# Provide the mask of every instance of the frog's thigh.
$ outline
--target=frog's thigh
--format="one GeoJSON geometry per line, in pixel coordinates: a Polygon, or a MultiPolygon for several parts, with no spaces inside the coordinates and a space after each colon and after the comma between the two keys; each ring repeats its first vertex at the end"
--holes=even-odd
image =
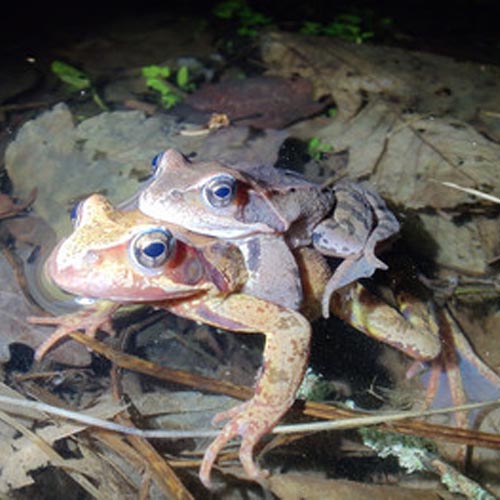
{"type": "Polygon", "coordinates": [[[257,383],[256,396],[272,404],[281,404],[285,401],[291,404],[296,390],[302,379],[308,358],[311,329],[310,323],[302,314],[274,303],[247,294],[233,294],[226,297],[215,297],[181,302],[175,305],[171,304],[167,307],[170,311],[194,320],[242,333],[263,333],[266,338],[263,356],[264,360],[263,364],[264,368],[257,383]]]}

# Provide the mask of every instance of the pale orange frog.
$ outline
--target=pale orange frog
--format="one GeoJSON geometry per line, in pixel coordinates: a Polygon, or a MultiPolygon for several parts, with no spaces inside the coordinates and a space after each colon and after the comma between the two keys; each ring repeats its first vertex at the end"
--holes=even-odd
{"type": "MultiPolygon", "coordinates": [[[[110,316],[122,304],[151,303],[181,316],[238,332],[262,332],[266,337],[263,366],[252,399],[230,411],[218,416],[216,420],[229,419],[219,436],[206,451],[200,473],[202,480],[208,486],[211,467],[220,449],[233,437],[241,435],[240,459],[249,477],[257,478],[262,476],[252,457],[253,448],[263,434],[271,430],[291,405],[307,364],[311,329],[308,320],[300,313],[278,303],[286,293],[295,294],[288,282],[281,282],[283,290],[275,298],[269,293],[266,300],[252,295],[253,284],[247,289],[247,267],[240,251],[230,243],[192,234],[172,224],[154,220],[137,211],[116,211],[101,195],[93,195],[79,206],[74,232],[57,246],[47,261],[46,270],[55,283],[68,292],[102,300],[82,311],[65,317],[35,319],[38,323],[59,325],[58,330],[37,350],[37,358],[41,358],[53,345],[75,329],[82,329],[92,336],[99,327],[111,333],[110,316]]],[[[318,315],[320,298],[331,272],[319,253],[312,249],[302,249],[297,255],[297,262],[308,300],[300,305],[310,317],[318,315]]],[[[386,339],[401,348],[401,339],[386,339]]],[[[416,346],[418,338],[411,347],[418,352],[426,348],[416,346]]],[[[419,341],[429,342],[424,333],[419,341]]]]}
{"type": "MultiPolygon", "coordinates": [[[[260,332],[266,336],[262,368],[255,387],[255,396],[248,401],[216,417],[217,421],[228,420],[217,439],[207,449],[201,467],[200,476],[205,485],[209,485],[211,468],[220,450],[231,438],[242,436],[239,457],[249,478],[258,479],[262,474],[252,458],[254,446],[264,434],[271,430],[291,405],[307,365],[311,328],[308,320],[298,312],[274,302],[256,297],[245,291],[247,273],[241,252],[233,244],[191,234],[171,224],[155,221],[136,211],[116,211],[101,195],[93,195],[80,205],[74,232],[59,244],[47,261],[46,268],[53,281],[69,293],[106,300],[82,313],[65,317],[34,319],[39,323],[60,325],[54,334],[36,353],[39,359],[51,346],[77,327],[92,335],[101,324],[108,326],[110,315],[121,303],[150,303],[184,317],[242,333],[260,332]]],[[[329,275],[329,271],[320,257],[317,261],[317,280],[323,272],[325,281],[329,275]]]]}
{"type": "MultiPolygon", "coordinates": [[[[324,255],[343,259],[325,289],[323,300],[323,316],[328,317],[330,298],[335,291],[362,278],[371,276],[377,268],[387,269],[386,265],[375,256],[376,245],[399,231],[399,223],[380,196],[362,185],[350,182],[341,182],[330,188],[321,187],[293,172],[268,166],[242,165],[228,166],[216,161],[190,162],[178,151],[170,149],[155,158],[153,165],[155,172],[153,180],[141,191],[139,198],[139,209],[152,217],[181,225],[189,230],[233,242],[241,248],[247,260],[258,261],[257,268],[265,262],[259,258],[260,253],[252,250],[248,241],[256,242],[255,235],[284,235],[290,248],[312,245],[324,255]]],[[[268,255],[272,255],[273,239],[267,237],[268,255]]],[[[256,271],[258,278],[266,271],[256,271]]]]}

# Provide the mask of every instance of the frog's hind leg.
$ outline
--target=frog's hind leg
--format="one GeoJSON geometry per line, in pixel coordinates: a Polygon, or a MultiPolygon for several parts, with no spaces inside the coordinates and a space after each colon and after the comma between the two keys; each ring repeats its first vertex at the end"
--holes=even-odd
{"type": "MultiPolygon", "coordinates": [[[[476,402],[500,398],[500,376],[486,364],[482,360],[475,352],[449,309],[445,307],[436,312],[439,325],[442,347],[442,351],[439,357],[431,363],[431,371],[435,370],[440,374],[445,373],[452,405],[459,405],[469,402],[476,402]]],[[[438,391],[440,387],[436,386],[434,393],[428,392],[426,401],[430,404],[439,402],[439,406],[446,406],[450,402],[438,391]]],[[[463,428],[467,428],[469,422],[465,413],[456,413],[455,417],[456,425],[463,428]]]]}
{"type": "MultiPolygon", "coordinates": [[[[358,282],[334,295],[331,306],[336,315],[360,331],[395,348],[411,357],[415,361],[407,372],[408,379],[417,375],[426,386],[425,406],[442,407],[480,401],[500,399],[500,376],[483,362],[474,351],[448,307],[436,307],[431,303],[421,301],[409,293],[398,293],[394,298],[395,304],[389,305],[362,287],[358,282]],[[424,373],[419,373],[422,364],[430,368],[424,373]]],[[[456,425],[461,428],[467,428],[474,414],[468,415],[462,412],[454,414],[456,425]]],[[[457,458],[463,458],[463,450],[461,452],[457,458]]]]}
{"type": "Polygon", "coordinates": [[[367,278],[373,275],[377,268],[387,270],[387,266],[381,261],[376,258],[374,254],[372,259],[367,259],[363,254],[355,258],[347,258],[336,268],[332,276],[325,287],[322,302],[322,311],[325,318],[329,318],[331,298],[334,292],[363,278],[367,278]]]}
{"type": "Polygon", "coordinates": [[[274,427],[293,403],[296,391],[302,380],[308,360],[311,326],[305,317],[299,313],[276,304],[253,296],[242,294],[234,294],[226,297],[186,300],[165,305],[168,310],[185,317],[242,333],[263,333],[266,339],[263,355],[263,364],[255,386],[255,394],[249,401],[215,417],[215,421],[229,418],[219,435],[207,449],[200,470],[200,478],[205,486],[210,487],[210,473],[218,454],[228,441],[237,436],[242,438],[239,454],[240,460],[248,476],[253,479],[259,479],[266,475],[265,471],[261,471],[253,459],[253,450],[260,439],[274,427]]]}

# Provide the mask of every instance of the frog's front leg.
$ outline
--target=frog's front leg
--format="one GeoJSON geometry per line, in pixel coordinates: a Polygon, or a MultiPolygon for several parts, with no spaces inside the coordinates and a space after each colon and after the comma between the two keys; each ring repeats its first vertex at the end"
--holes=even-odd
{"type": "Polygon", "coordinates": [[[345,259],[337,267],[332,276],[325,287],[322,300],[322,311],[325,318],[329,318],[331,296],[336,291],[360,279],[372,276],[377,268],[386,270],[388,266],[375,256],[373,246],[376,241],[372,238],[366,239],[372,223],[371,213],[366,211],[366,218],[361,217],[360,212],[352,209],[352,213],[342,215],[338,214],[333,218],[325,220],[315,228],[312,239],[314,247],[324,255],[345,259]]]}
{"type": "Polygon", "coordinates": [[[100,300],[91,305],[79,311],[66,315],[55,317],[29,317],[28,321],[34,324],[47,325],[57,325],[55,332],[50,335],[35,351],[35,360],[39,361],[57,344],[71,333],[78,330],[83,330],[87,336],[94,337],[98,330],[102,330],[110,335],[114,336],[114,330],[111,323],[111,318],[114,313],[120,307],[119,303],[104,300],[100,300]]]}
{"type": "Polygon", "coordinates": [[[324,220],[314,228],[312,235],[312,241],[315,248],[325,255],[344,259],[342,263],[336,268],[333,275],[325,288],[322,303],[323,317],[328,317],[331,296],[335,291],[360,279],[372,276],[376,269],[387,270],[387,265],[375,256],[376,245],[399,231],[399,222],[387,207],[383,199],[375,192],[359,184],[351,182],[340,182],[333,187],[336,203],[332,216],[324,220]]]}
{"type": "Polygon", "coordinates": [[[278,303],[293,310],[298,310],[303,302],[303,295],[301,277],[297,268],[297,262],[286,241],[277,235],[267,235],[263,234],[240,239],[235,242],[244,257],[248,276],[242,291],[245,294],[278,303]],[[287,282],[287,286],[282,285],[287,282]]]}
{"type": "Polygon", "coordinates": [[[177,304],[166,304],[168,310],[185,317],[242,333],[262,332],[266,338],[263,356],[263,364],[255,388],[255,394],[250,400],[235,408],[216,416],[214,420],[218,421],[229,418],[218,436],[207,449],[203,459],[200,471],[200,479],[209,488],[211,469],[219,452],[228,441],[237,436],[241,436],[242,440],[239,453],[240,460],[248,476],[253,479],[261,478],[266,475],[254,462],[253,451],[260,438],[272,429],[293,403],[296,391],[302,380],[308,361],[311,326],[304,316],[294,311],[252,296],[236,294],[226,297],[207,298],[196,301],[182,301],[177,304]]]}

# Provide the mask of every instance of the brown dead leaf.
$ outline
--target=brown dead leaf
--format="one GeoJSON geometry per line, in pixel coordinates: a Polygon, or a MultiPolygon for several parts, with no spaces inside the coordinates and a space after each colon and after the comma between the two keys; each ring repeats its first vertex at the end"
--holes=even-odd
{"type": "Polygon", "coordinates": [[[452,216],[492,204],[467,193],[444,186],[439,181],[452,181],[465,187],[480,188],[489,193],[500,194],[500,178],[497,173],[500,162],[500,145],[489,140],[480,134],[472,127],[456,120],[427,117],[415,114],[401,115],[388,103],[378,100],[367,105],[358,115],[347,121],[336,119],[315,133],[320,140],[333,146],[335,152],[346,151],[349,157],[348,176],[354,179],[367,179],[387,199],[402,210],[419,211],[418,219],[427,239],[422,237],[424,233],[413,231],[411,243],[415,250],[451,268],[475,274],[485,273],[488,269],[488,263],[500,247],[500,232],[493,228],[498,225],[498,220],[476,215],[458,224],[452,216]],[[434,239],[433,253],[429,253],[430,244],[423,244],[434,239]],[[451,212],[450,216],[445,216],[444,211],[451,212]]]}
{"type": "Polygon", "coordinates": [[[257,128],[282,128],[292,123],[319,113],[326,105],[313,100],[311,83],[302,78],[259,77],[245,79],[227,80],[214,84],[207,84],[186,98],[185,103],[198,110],[210,113],[225,113],[232,122],[237,121],[239,125],[250,125],[257,128]]]}
{"type": "Polygon", "coordinates": [[[456,61],[447,57],[390,47],[349,43],[333,37],[315,37],[277,32],[264,35],[261,44],[262,57],[270,69],[269,73],[282,76],[299,75],[313,82],[316,98],[328,94],[332,95],[339,109],[339,114],[346,118],[354,116],[368,96],[369,101],[375,95],[384,95],[401,110],[409,107],[420,113],[432,113],[438,116],[447,115],[466,121],[475,121],[479,110],[498,110],[500,106],[500,67],[456,61]]]}
{"type": "MultiPolygon", "coordinates": [[[[5,492],[23,487],[34,483],[31,473],[35,470],[50,464],[59,466],[65,461],[56,455],[46,453],[29,434],[8,438],[4,435],[0,441],[0,491],[5,492]]],[[[50,423],[37,432],[37,437],[49,447],[58,440],[81,432],[86,426],[69,422],[64,424],[50,423]]],[[[121,409],[108,396],[104,396],[88,413],[104,419],[112,417],[121,409]]],[[[72,464],[72,470],[77,470],[83,473],[88,472],[87,466],[82,459],[72,464]]],[[[44,414],[39,413],[38,420],[47,418],[44,414]]],[[[16,418],[22,424],[27,417],[16,418]]],[[[33,416],[33,411],[29,410],[28,415],[33,416]]],[[[97,476],[95,469],[93,478],[97,476]]]]}
{"type": "Polygon", "coordinates": [[[411,209],[431,208],[438,209],[450,209],[465,203],[472,204],[477,203],[476,198],[468,194],[439,185],[435,181],[452,181],[467,187],[487,186],[491,191],[500,193],[500,182],[498,176],[498,167],[500,160],[500,146],[483,137],[467,124],[451,119],[440,119],[413,114],[401,115],[390,105],[379,100],[369,105],[349,122],[335,120],[315,134],[322,140],[333,146],[335,152],[349,150],[349,177],[357,179],[370,177],[371,181],[383,195],[395,203],[411,209]]]}
{"type": "MultiPolygon", "coordinates": [[[[485,238],[480,230],[483,217],[474,217],[464,223],[458,224],[452,219],[441,214],[419,213],[418,217],[423,230],[412,234],[411,228],[405,230],[408,244],[412,246],[414,250],[432,259],[438,264],[457,271],[463,271],[470,275],[481,275],[488,272],[488,262],[491,256],[488,250],[487,240],[494,238],[499,242],[500,232],[492,232],[485,238]],[[436,245],[432,251],[428,251],[428,247],[421,239],[425,233],[425,238],[433,240],[436,245]]],[[[499,223],[494,219],[492,223],[499,223]]]]}
{"type": "Polygon", "coordinates": [[[405,500],[409,498],[425,500],[437,500],[443,498],[434,490],[409,489],[397,486],[367,484],[344,480],[327,479],[317,475],[292,473],[288,474],[274,475],[269,478],[269,489],[279,498],[290,500],[343,500],[347,498],[351,500],[392,500],[405,500]]]}

